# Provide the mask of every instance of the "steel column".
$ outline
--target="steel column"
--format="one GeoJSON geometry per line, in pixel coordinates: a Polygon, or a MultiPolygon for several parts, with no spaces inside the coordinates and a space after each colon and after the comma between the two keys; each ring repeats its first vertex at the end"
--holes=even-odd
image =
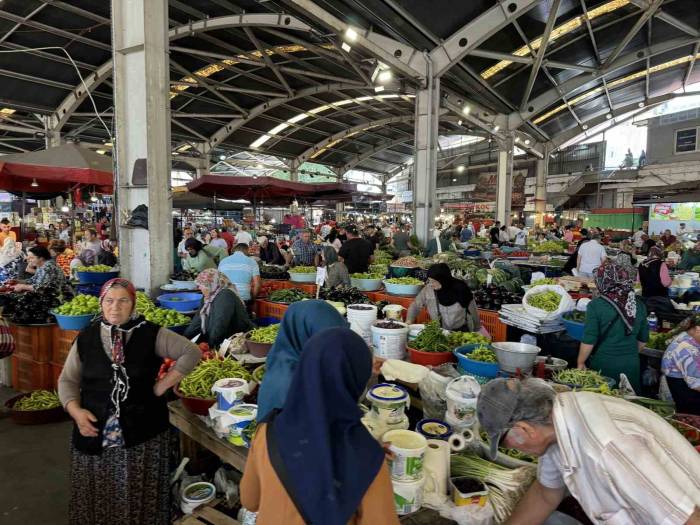
{"type": "Polygon", "coordinates": [[[535,224],[539,226],[544,226],[544,217],[546,210],[547,193],[546,182],[548,174],[549,152],[545,146],[544,151],[544,159],[538,159],[536,163],[536,178],[535,201],[535,224]]]}
{"type": "Polygon", "coordinates": [[[415,148],[413,197],[415,234],[425,246],[431,237],[436,209],[435,190],[437,183],[437,154],[440,95],[440,80],[431,76],[427,79],[429,87],[416,92],[415,106],[416,110],[415,125],[415,148]]]}
{"type": "Polygon", "coordinates": [[[497,181],[496,204],[496,220],[500,221],[502,225],[510,225],[511,219],[513,164],[513,152],[514,144],[513,137],[509,136],[503,141],[498,140],[499,148],[497,158],[497,181]]]}
{"type": "Polygon", "coordinates": [[[149,292],[155,292],[159,286],[168,280],[172,265],[172,204],[170,186],[171,162],[168,41],[168,0],[112,0],[112,27],[116,137],[115,143],[116,171],[115,181],[119,223],[119,244],[122,275],[149,292]],[[125,226],[125,215],[142,203],[148,206],[149,230],[125,226]],[[146,161],[147,182],[143,184],[134,176],[138,161],[146,161]]]}

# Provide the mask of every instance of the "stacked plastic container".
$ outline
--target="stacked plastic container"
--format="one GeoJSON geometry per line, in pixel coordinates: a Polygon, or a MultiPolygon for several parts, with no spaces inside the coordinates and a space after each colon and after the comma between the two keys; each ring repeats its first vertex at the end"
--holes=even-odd
{"type": "Polygon", "coordinates": [[[363,338],[368,345],[370,345],[372,341],[371,325],[377,320],[377,307],[373,305],[363,304],[354,304],[348,305],[346,315],[351,329],[363,338]]]}

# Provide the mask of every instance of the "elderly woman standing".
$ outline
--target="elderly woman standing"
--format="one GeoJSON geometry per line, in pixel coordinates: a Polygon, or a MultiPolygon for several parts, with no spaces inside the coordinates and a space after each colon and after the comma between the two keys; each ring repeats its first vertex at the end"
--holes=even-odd
{"type": "Polygon", "coordinates": [[[222,273],[215,269],[208,269],[201,272],[195,280],[204,297],[204,304],[192,320],[183,335],[187,338],[191,338],[198,334],[202,334],[198,342],[207,342],[211,348],[216,348],[227,338],[237,333],[244,332],[255,328],[248,316],[245,305],[236,292],[234,284],[222,273]]]}
{"type": "Polygon", "coordinates": [[[579,368],[589,367],[618,382],[621,372],[626,375],[635,391],[639,392],[641,376],[639,352],[644,346],[649,337],[646,306],[635,294],[633,288],[634,282],[627,270],[615,263],[608,261],[597,269],[595,281],[600,295],[589,303],[587,310],[583,338],[580,346],[577,363],[579,368]]]}
{"type": "Polygon", "coordinates": [[[338,255],[334,247],[330,245],[323,247],[322,256],[327,272],[325,286],[331,288],[341,285],[345,285],[349,286],[351,283],[348,270],[344,263],[338,260],[338,255]]]}
{"type": "Polygon", "coordinates": [[[75,422],[71,448],[71,498],[69,508],[69,523],[97,525],[119,523],[162,525],[171,524],[171,495],[169,487],[173,443],[168,421],[168,411],[164,394],[196,366],[200,358],[200,352],[196,346],[180,335],[151,323],[135,313],[136,290],[128,280],[116,278],[105,283],[100,294],[102,317],[80,332],[69,353],[58,383],[59,396],[64,407],[75,422]],[[177,362],[164,378],[155,382],[162,359],[167,357],[177,362]]]}

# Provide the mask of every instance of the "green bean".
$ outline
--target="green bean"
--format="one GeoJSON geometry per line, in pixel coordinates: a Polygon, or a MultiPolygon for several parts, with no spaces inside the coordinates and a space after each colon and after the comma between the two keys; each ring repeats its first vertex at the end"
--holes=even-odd
{"type": "Polygon", "coordinates": [[[241,364],[233,359],[227,358],[222,359],[212,359],[201,361],[193,371],[182,380],[179,386],[179,390],[185,397],[191,397],[209,399],[215,398],[211,391],[213,384],[220,379],[229,378],[238,378],[250,381],[252,376],[241,364]]]}
{"type": "Polygon", "coordinates": [[[55,391],[37,390],[17,401],[12,408],[15,410],[26,411],[45,410],[60,407],[61,403],[56,392],[55,391]]]}
{"type": "Polygon", "coordinates": [[[258,343],[274,343],[275,340],[279,331],[280,323],[276,323],[263,328],[258,328],[251,331],[248,337],[250,341],[258,343]]]}

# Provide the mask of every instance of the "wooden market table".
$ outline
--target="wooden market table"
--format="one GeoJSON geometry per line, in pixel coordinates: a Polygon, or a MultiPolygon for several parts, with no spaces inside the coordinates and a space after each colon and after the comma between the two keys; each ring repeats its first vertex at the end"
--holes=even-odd
{"type": "MultiPolygon", "coordinates": [[[[184,450],[188,450],[193,444],[203,447],[219,457],[221,461],[227,463],[240,472],[244,470],[248,449],[236,446],[216,436],[212,429],[205,424],[200,417],[191,413],[182,405],[181,401],[177,400],[168,404],[170,423],[181,432],[181,441],[184,450]]],[[[434,511],[429,509],[423,509],[415,513],[401,518],[401,523],[408,525],[455,525],[453,521],[442,518],[434,511]]]]}

